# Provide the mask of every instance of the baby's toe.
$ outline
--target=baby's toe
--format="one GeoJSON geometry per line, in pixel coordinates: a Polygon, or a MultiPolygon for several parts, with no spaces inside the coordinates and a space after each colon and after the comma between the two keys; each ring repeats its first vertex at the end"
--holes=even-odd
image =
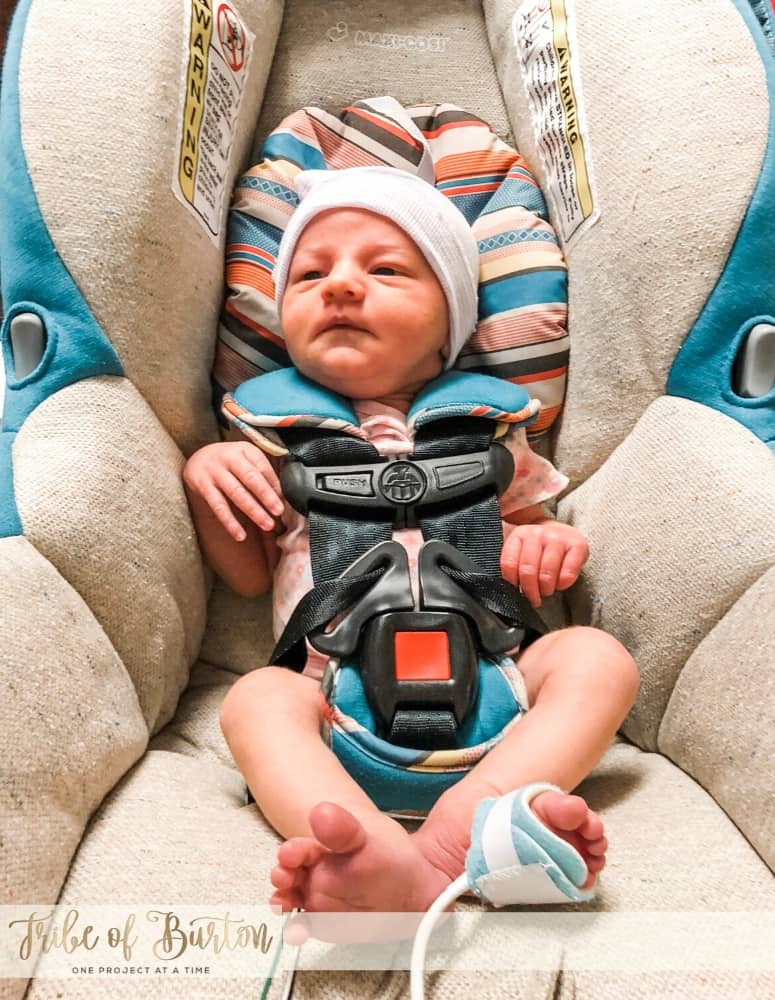
{"type": "Polygon", "coordinates": [[[586,860],[586,865],[590,874],[597,874],[605,867],[606,861],[605,856],[590,855],[586,860]]]}
{"type": "Polygon", "coordinates": [[[588,808],[584,799],[579,796],[547,791],[536,798],[536,811],[547,824],[556,829],[569,832],[578,830],[587,820],[588,808]]]}
{"type": "Polygon", "coordinates": [[[308,867],[316,863],[320,858],[324,850],[321,844],[313,838],[307,837],[296,837],[288,840],[278,848],[277,859],[281,866],[290,869],[304,866],[308,867]]]}
{"type": "Polygon", "coordinates": [[[270,880],[273,886],[277,889],[284,892],[298,887],[301,880],[302,880],[305,869],[301,868],[289,868],[279,865],[274,868],[270,874],[270,880]]]}
{"type": "Polygon", "coordinates": [[[607,840],[604,836],[595,840],[587,842],[586,847],[587,853],[594,856],[601,856],[605,854],[608,846],[607,840]]]}
{"type": "Polygon", "coordinates": [[[579,826],[578,831],[584,838],[591,842],[599,839],[603,836],[604,830],[603,822],[597,814],[589,810],[587,815],[581,825],[579,826]]]}
{"type": "Polygon", "coordinates": [[[269,905],[273,907],[279,907],[284,914],[295,909],[300,909],[304,906],[301,894],[298,890],[291,890],[286,892],[281,891],[277,891],[269,898],[269,905]]]}

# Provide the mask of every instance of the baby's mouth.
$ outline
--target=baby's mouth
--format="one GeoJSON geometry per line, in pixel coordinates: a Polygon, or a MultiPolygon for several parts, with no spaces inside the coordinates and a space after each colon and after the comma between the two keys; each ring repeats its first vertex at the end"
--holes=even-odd
{"type": "Polygon", "coordinates": [[[322,333],[338,329],[348,329],[366,332],[364,327],[346,317],[335,317],[325,321],[324,325],[322,325],[318,332],[322,333]]]}

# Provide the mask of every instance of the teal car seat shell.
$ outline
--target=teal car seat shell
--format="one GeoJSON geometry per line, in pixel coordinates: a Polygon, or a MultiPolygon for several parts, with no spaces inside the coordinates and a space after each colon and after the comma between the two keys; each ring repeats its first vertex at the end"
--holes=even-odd
{"type": "Polygon", "coordinates": [[[121,361],[100,327],[56,250],[41,213],[28,171],[22,142],[18,78],[23,36],[30,0],[20,3],[9,36],[0,95],[0,185],[4,195],[0,207],[0,283],[2,287],[4,316],[1,333],[7,379],[0,453],[0,538],[23,533],[15,503],[11,470],[13,437],[29,414],[42,401],[60,389],[85,378],[100,375],[123,375],[121,361]],[[16,380],[10,328],[15,318],[24,313],[39,317],[45,331],[45,350],[38,366],[21,379],[16,380]]]}

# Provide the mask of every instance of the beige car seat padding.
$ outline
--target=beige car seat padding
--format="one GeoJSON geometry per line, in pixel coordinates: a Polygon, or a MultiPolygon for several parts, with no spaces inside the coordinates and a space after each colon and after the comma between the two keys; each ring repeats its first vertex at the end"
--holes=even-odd
{"type": "Polygon", "coordinates": [[[131,679],[105,633],[81,597],[46,558],[24,537],[0,539],[0,604],[3,610],[0,636],[0,730],[12,751],[3,762],[0,786],[0,902],[5,904],[54,902],[88,818],[114,784],[142,754],[147,744],[148,733],[131,679]]]}
{"type": "Polygon", "coordinates": [[[17,505],[26,536],[46,556],[85,600],[104,629],[133,680],[149,730],[156,731],[172,717],[179,696],[187,683],[189,668],[200,645],[205,623],[206,595],[201,558],[182,487],[182,456],[135,387],[124,378],[102,377],[78,382],[43,401],[25,422],[14,443],[13,456],[17,505]]]}
{"type": "Polygon", "coordinates": [[[678,678],[659,730],[659,749],[709,791],[771,867],[775,867],[775,844],[772,837],[775,808],[772,792],[775,745],[775,566],[753,584],[720,620],[691,655],[678,678]]]}
{"type": "MultiPolygon", "coordinates": [[[[595,625],[612,633],[627,647],[639,667],[642,682],[636,703],[622,729],[626,735],[644,749],[656,749],[659,725],[677,679],[688,657],[731,607],[775,562],[775,465],[767,446],[736,422],[695,402],[664,396],[650,405],[632,432],[591,478],[559,503],[559,517],[577,526],[589,540],[590,558],[569,596],[572,621],[595,625]]],[[[714,712],[714,704],[698,703],[696,712],[714,712]]]]}
{"type": "MultiPolygon", "coordinates": [[[[565,408],[559,419],[554,461],[575,485],[587,478],[629,433],[647,406],[664,392],[672,361],[723,270],[761,169],[769,128],[769,104],[763,65],[748,27],[732,3],[683,3],[661,0],[641,4],[594,0],[575,0],[581,104],[588,125],[593,183],[600,219],[566,249],[569,271],[569,323],[571,350],[565,408]],[[690,82],[706,80],[709,57],[723,70],[723,86],[708,87],[690,82]]],[[[539,155],[510,30],[512,12],[520,5],[515,1],[502,4],[486,3],[490,38],[517,144],[546,192],[548,175],[539,155]]]]}

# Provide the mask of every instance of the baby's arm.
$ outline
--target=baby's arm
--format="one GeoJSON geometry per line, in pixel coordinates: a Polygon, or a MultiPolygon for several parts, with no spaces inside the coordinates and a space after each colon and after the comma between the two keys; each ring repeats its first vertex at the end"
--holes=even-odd
{"type": "Polygon", "coordinates": [[[588,544],[581,532],[569,525],[556,521],[547,515],[541,503],[509,513],[504,522],[504,544],[501,559],[501,570],[505,578],[520,589],[534,607],[540,607],[542,597],[548,597],[556,590],[565,590],[576,581],[589,554],[588,544]]]}
{"type": "Polygon", "coordinates": [[[270,589],[276,560],[275,519],[283,510],[279,480],[267,457],[254,445],[245,441],[226,441],[205,446],[193,454],[184,468],[183,481],[200,544],[208,564],[241,596],[256,596],[270,589]]]}

